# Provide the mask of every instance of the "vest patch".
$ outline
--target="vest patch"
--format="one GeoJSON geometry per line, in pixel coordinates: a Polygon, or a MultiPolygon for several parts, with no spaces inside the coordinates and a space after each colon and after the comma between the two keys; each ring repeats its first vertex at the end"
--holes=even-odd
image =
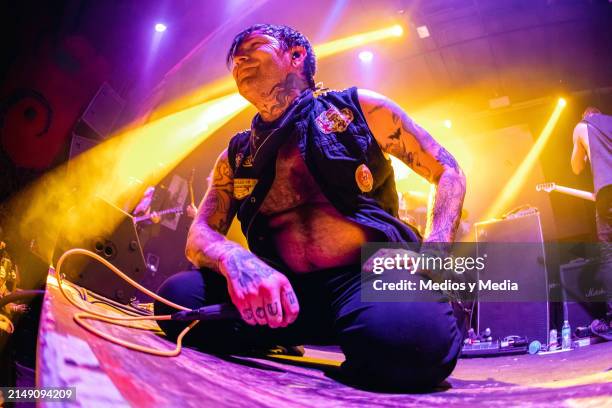
{"type": "Polygon", "coordinates": [[[328,134],[334,132],[341,132],[345,131],[354,118],[353,112],[348,108],[339,109],[332,105],[329,109],[321,113],[315,120],[316,125],[323,133],[328,134]]]}
{"type": "Polygon", "coordinates": [[[364,164],[362,164],[355,170],[355,179],[358,186],[361,191],[365,193],[370,192],[373,188],[373,176],[370,169],[364,164]]]}
{"type": "Polygon", "coordinates": [[[235,157],[235,167],[236,169],[241,166],[240,165],[244,156],[242,153],[237,153],[235,157]]]}
{"type": "Polygon", "coordinates": [[[251,154],[249,154],[244,160],[242,164],[244,168],[245,167],[252,167],[253,165],[253,158],[251,154]]]}
{"type": "Polygon", "coordinates": [[[257,179],[245,178],[235,178],[234,183],[233,194],[235,198],[239,200],[244,198],[252,192],[258,181],[257,179]]]}

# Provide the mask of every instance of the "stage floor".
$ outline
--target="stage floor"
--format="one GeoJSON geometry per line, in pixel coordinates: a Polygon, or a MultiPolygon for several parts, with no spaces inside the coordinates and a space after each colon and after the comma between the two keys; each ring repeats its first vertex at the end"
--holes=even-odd
{"type": "MultiPolygon", "coordinates": [[[[193,349],[186,349],[177,357],[159,357],[133,351],[108,342],[86,331],[76,324],[72,317],[77,310],[60,294],[55,278],[49,275],[40,326],[37,357],[37,386],[76,386],[77,403],[82,406],[196,407],[223,406],[241,407],[330,406],[376,405],[381,406],[487,406],[540,406],[597,407],[612,406],[612,343],[602,343],[562,353],[546,355],[528,355],[460,360],[456,369],[445,385],[435,392],[424,394],[387,394],[358,390],[339,383],[325,374],[335,367],[316,364],[321,358],[341,362],[343,354],[308,348],[306,355],[311,365],[265,358],[212,356],[193,349]]],[[[174,345],[153,331],[121,327],[90,321],[94,325],[119,337],[151,347],[172,349],[174,345]]],[[[84,302],[73,289],[70,294],[92,310],[108,310],[99,305],[84,302]]],[[[143,328],[155,328],[155,325],[144,324],[143,328]]]]}

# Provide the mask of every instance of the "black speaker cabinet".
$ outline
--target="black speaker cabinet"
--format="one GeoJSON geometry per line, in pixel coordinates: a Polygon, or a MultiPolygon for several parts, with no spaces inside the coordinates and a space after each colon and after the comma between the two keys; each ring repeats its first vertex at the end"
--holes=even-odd
{"type": "Polygon", "coordinates": [[[494,250],[496,256],[490,256],[486,262],[486,268],[477,277],[482,280],[502,281],[510,277],[522,288],[529,288],[530,297],[538,300],[528,301],[513,301],[512,294],[504,292],[504,294],[478,293],[477,327],[479,331],[490,328],[495,339],[513,335],[526,336],[529,341],[538,340],[544,344],[548,341],[549,319],[548,284],[545,251],[539,214],[535,211],[526,215],[498,220],[476,223],[475,227],[478,256],[494,250]],[[520,253],[515,249],[505,251],[505,247],[520,248],[520,253]]]}
{"type": "MultiPolygon", "coordinates": [[[[107,201],[96,197],[92,202],[82,204],[86,208],[75,209],[68,215],[66,225],[60,232],[54,253],[54,264],[57,268],[57,261],[64,252],[73,248],[83,248],[99,255],[118,268],[132,279],[141,282],[147,270],[138,236],[132,217],[107,201]]],[[[136,296],[137,290],[111,271],[103,264],[84,255],[77,254],[69,257],[62,265],[61,272],[70,281],[105,297],[127,304],[136,296]]]]}
{"type": "Polygon", "coordinates": [[[593,258],[589,259],[579,259],[560,266],[560,278],[562,293],[564,320],[568,320],[572,327],[589,325],[592,320],[605,317],[607,311],[606,306],[606,301],[609,296],[606,288],[612,287],[612,264],[603,262],[599,259],[593,258]]]}

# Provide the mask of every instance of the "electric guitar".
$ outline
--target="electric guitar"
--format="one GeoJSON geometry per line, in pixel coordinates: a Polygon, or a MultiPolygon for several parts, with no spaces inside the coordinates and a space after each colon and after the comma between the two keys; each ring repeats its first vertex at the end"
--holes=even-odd
{"type": "Polygon", "coordinates": [[[571,188],[557,185],[556,183],[549,183],[536,184],[536,191],[544,191],[548,193],[555,191],[565,194],[573,196],[579,198],[591,201],[595,201],[595,194],[585,191],[571,188]]]}
{"type": "Polygon", "coordinates": [[[184,209],[182,206],[178,206],[180,207],[169,208],[164,210],[151,212],[150,214],[139,216],[135,216],[133,217],[134,223],[138,223],[144,221],[150,220],[153,216],[154,213],[158,215],[160,218],[168,214],[179,214],[179,215],[183,213],[184,209]]]}

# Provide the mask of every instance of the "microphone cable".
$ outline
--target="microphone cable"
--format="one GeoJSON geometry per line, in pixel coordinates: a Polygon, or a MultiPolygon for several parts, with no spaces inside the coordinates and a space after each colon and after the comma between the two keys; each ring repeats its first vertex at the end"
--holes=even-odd
{"type": "Polygon", "coordinates": [[[183,337],[201,320],[214,320],[230,318],[240,318],[240,313],[229,303],[207,306],[193,310],[172,302],[160,296],[139,284],[102,257],[90,251],[79,248],[73,248],[63,253],[58,260],[55,270],[56,277],[60,291],[69,303],[81,311],[74,314],[73,318],[76,323],[88,331],[106,340],[129,349],[159,356],[173,357],[181,354],[183,337]],[[89,310],[77,303],[65,292],[61,269],[67,257],[78,254],[87,256],[101,263],[127,282],[150,297],[180,311],[170,315],[128,316],[110,316],[89,310]],[[176,347],[171,350],[158,349],[144,346],[121,339],[102,331],[88,323],[87,320],[95,320],[125,327],[137,328],[125,323],[133,321],[153,320],[158,321],[164,320],[191,321],[191,323],[181,331],[176,340],[176,347]]]}

